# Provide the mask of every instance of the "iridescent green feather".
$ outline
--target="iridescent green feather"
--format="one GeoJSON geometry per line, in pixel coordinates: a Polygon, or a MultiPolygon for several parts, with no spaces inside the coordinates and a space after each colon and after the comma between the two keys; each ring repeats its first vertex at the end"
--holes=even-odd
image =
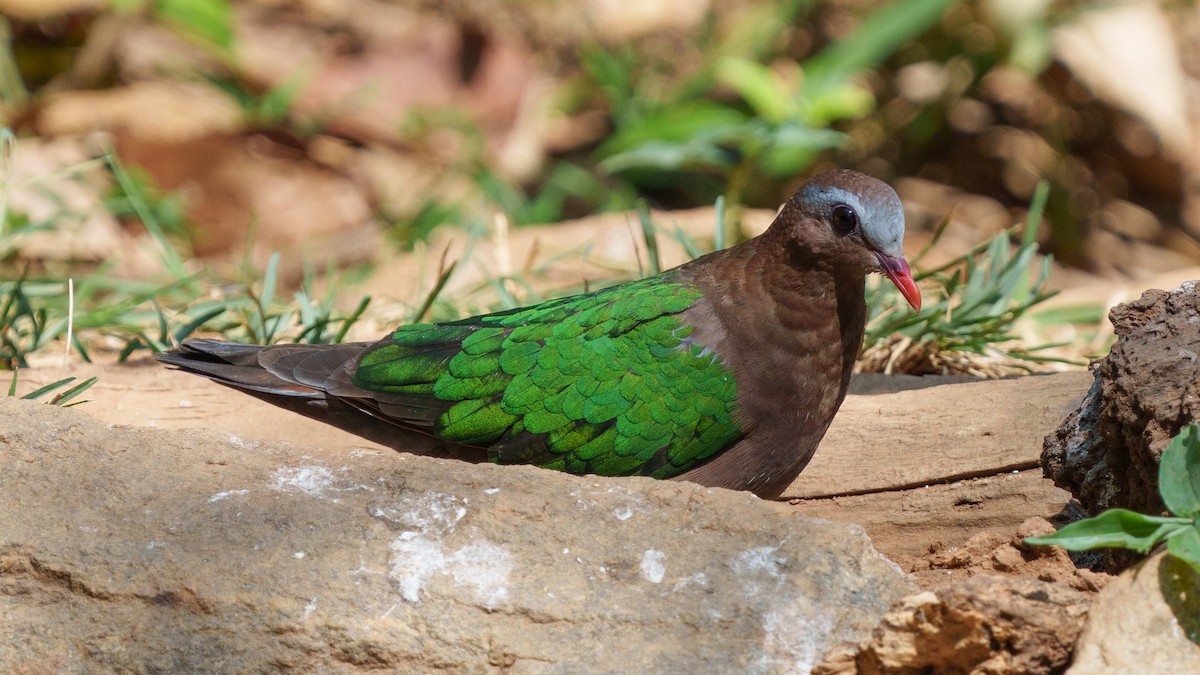
{"type": "Polygon", "coordinates": [[[663,478],[681,474],[742,436],[733,418],[738,390],[731,374],[717,356],[686,340],[693,330],[680,317],[700,296],[699,290],[674,278],[660,276],[587,294],[565,298],[535,306],[443,324],[418,324],[397,329],[389,342],[366,352],[353,379],[357,386],[383,393],[426,395],[445,408],[432,430],[437,437],[454,443],[489,447],[491,460],[502,463],[526,462],[571,472],[610,475],[644,474],[663,478]]]}

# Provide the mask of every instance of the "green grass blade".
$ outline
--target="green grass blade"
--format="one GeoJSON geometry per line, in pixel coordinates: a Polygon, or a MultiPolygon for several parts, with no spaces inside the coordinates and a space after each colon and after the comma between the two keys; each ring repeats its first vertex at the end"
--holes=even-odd
{"type": "Polygon", "coordinates": [[[364,296],[360,301],[356,308],[343,320],[340,328],[333,341],[335,343],[343,343],[351,327],[359,320],[371,301],[371,296],[364,296]]]}
{"type": "Polygon", "coordinates": [[[413,322],[421,322],[427,314],[442,291],[453,273],[459,261],[453,261],[447,266],[439,276],[433,287],[423,300],[414,314],[413,322]]]}
{"type": "MultiPolygon", "coordinates": [[[[55,396],[50,403],[58,405],[65,406],[71,400],[91,387],[98,381],[98,377],[94,376],[55,396]]],[[[77,402],[82,403],[83,401],[77,402]]]]}
{"type": "Polygon", "coordinates": [[[172,337],[175,344],[179,344],[210,320],[214,319],[222,314],[226,311],[226,307],[220,306],[205,311],[174,332],[172,337]]]}
{"type": "Polygon", "coordinates": [[[158,246],[165,266],[174,278],[187,278],[183,263],[174,247],[168,242],[162,225],[155,215],[142,191],[122,162],[118,159],[114,148],[108,146],[105,153],[110,169],[137,216],[158,246]]]}
{"type": "Polygon", "coordinates": [[[1031,201],[1021,243],[1022,247],[1036,244],[1040,223],[1045,211],[1048,200],[1050,188],[1049,181],[1041,180],[1036,187],[1034,195],[1031,201]]]}
{"type": "Polygon", "coordinates": [[[21,399],[30,400],[35,400],[48,393],[62,387],[75,381],[76,377],[67,377],[45,385],[21,397],[21,399]]]}
{"type": "Polygon", "coordinates": [[[7,208],[11,186],[12,167],[15,153],[15,137],[10,128],[0,128],[0,252],[7,248],[5,239],[8,234],[8,212],[7,208]]]}
{"type": "Polygon", "coordinates": [[[659,274],[662,270],[657,235],[647,203],[643,200],[638,200],[637,209],[647,253],[650,277],[659,274]]]}
{"type": "Polygon", "coordinates": [[[725,199],[724,195],[720,195],[715,199],[714,209],[716,217],[716,221],[714,233],[714,252],[726,249],[726,228],[725,224],[726,216],[725,199]]]}
{"type": "Polygon", "coordinates": [[[680,227],[678,223],[675,223],[672,236],[679,244],[683,248],[685,253],[690,260],[694,260],[704,254],[694,239],[690,236],[680,227]]]}
{"type": "Polygon", "coordinates": [[[71,339],[74,348],[84,362],[89,363],[93,363],[88,350],[84,344],[79,338],[78,332],[72,335],[71,339]]]}
{"type": "Polygon", "coordinates": [[[278,268],[281,258],[280,252],[274,252],[269,258],[265,274],[264,274],[262,291],[260,297],[260,302],[263,307],[269,307],[273,300],[277,284],[278,268]]]}

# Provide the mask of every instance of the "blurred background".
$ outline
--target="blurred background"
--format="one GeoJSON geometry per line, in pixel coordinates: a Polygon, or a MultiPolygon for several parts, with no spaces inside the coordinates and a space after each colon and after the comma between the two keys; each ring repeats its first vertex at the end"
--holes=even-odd
{"type": "Polygon", "coordinates": [[[794,1],[616,0],[0,0],[0,175],[3,180],[0,363],[14,369],[68,339],[77,358],[121,358],[167,348],[185,336],[208,332],[255,342],[376,338],[393,324],[513,306],[647,274],[762,231],[774,211],[809,174],[837,166],[857,169],[893,183],[907,206],[909,253],[923,277],[927,309],[911,317],[887,288],[872,286],[874,307],[862,370],[988,374],[1079,366],[1106,350],[1112,335],[1104,316],[1112,304],[1200,275],[1200,9],[1192,2],[997,0],[794,1]]]}

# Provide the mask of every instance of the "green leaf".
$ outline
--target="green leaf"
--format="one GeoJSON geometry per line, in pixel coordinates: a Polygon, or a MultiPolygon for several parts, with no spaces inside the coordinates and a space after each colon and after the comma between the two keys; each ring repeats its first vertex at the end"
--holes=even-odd
{"type": "Polygon", "coordinates": [[[233,43],[232,15],[229,0],[158,0],[156,11],[165,20],[177,26],[182,30],[225,51],[230,51],[233,43]]]}
{"type": "Polygon", "coordinates": [[[1193,522],[1191,526],[1185,529],[1179,534],[1168,539],[1168,552],[1172,555],[1187,563],[1200,574],[1200,523],[1193,522]]]}
{"type": "Polygon", "coordinates": [[[808,166],[817,153],[839,147],[848,137],[844,134],[830,129],[813,129],[797,123],[786,123],[771,130],[767,138],[767,145],[760,159],[763,171],[769,175],[781,177],[793,176],[808,166]]]}
{"type": "Polygon", "coordinates": [[[296,71],[266,93],[260,100],[254,113],[255,121],[260,124],[269,125],[283,121],[291,110],[302,89],[309,83],[310,75],[302,71],[296,71]]]}
{"type": "Polygon", "coordinates": [[[790,97],[775,75],[768,67],[743,58],[733,57],[725,57],[717,64],[716,75],[718,80],[735,90],[759,116],[773,123],[782,123],[787,116],[790,97]]]}
{"type": "Polygon", "coordinates": [[[632,73],[637,57],[630,51],[615,53],[600,49],[593,49],[584,53],[582,61],[583,67],[606,96],[614,118],[619,125],[631,122],[638,113],[639,103],[635,95],[632,73]]]}
{"type": "Polygon", "coordinates": [[[730,153],[702,139],[696,139],[685,143],[675,143],[659,141],[649,141],[631,150],[614,155],[602,161],[599,166],[603,170],[609,173],[617,173],[632,169],[646,169],[665,170],[688,169],[707,167],[719,168],[731,166],[733,162],[730,153]]]}
{"type": "Polygon", "coordinates": [[[851,35],[828,46],[804,64],[805,79],[803,95],[807,98],[817,98],[845,83],[848,79],[864,70],[876,67],[899,48],[933,27],[940,19],[949,4],[949,0],[899,0],[874,10],[851,35]]]}
{"type": "Polygon", "coordinates": [[[646,143],[654,141],[684,143],[699,138],[723,138],[736,131],[747,119],[746,115],[728,106],[705,102],[697,102],[671,106],[657,113],[646,116],[620,129],[600,147],[599,154],[605,156],[634,149],[646,143]]]}
{"type": "Polygon", "coordinates": [[[1159,470],[1159,491],[1168,509],[1177,516],[1192,518],[1200,516],[1200,425],[1194,422],[1184,428],[1171,441],[1161,456],[1159,470]]]}
{"type": "Polygon", "coordinates": [[[1095,548],[1124,548],[1146,553],[1159,542],[1183,528],[1193,526],[1191,519],[1147,516],[1124,509],[1111,509],[1097,516],[1071,523],[1052,535],[1025,538],[1026,543],[1034,545],[1057,545],[1072,551],[1088,550],[1095,548]]]}
{"type": "Polygon", "coordinates": [[[865,116],[875,107],[876,101],[875,96],[868,90],[852,84],[847,84],[805,97],[804,118],[809,124],[816,126],[824,126],[838,120],[851,119],[865,116]]]}

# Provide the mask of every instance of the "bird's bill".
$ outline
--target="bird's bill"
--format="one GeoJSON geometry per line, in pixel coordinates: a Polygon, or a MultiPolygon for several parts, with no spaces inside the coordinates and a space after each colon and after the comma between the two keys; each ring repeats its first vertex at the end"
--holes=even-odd
{"type": "Polygon", "coordinates": [[[883,274],[892,281],[915,311],[920,311],[922,301],[920,293],[913,278],[909,265],[903,257],[887,255],[883,253],[876,252],[883,274]]]}

